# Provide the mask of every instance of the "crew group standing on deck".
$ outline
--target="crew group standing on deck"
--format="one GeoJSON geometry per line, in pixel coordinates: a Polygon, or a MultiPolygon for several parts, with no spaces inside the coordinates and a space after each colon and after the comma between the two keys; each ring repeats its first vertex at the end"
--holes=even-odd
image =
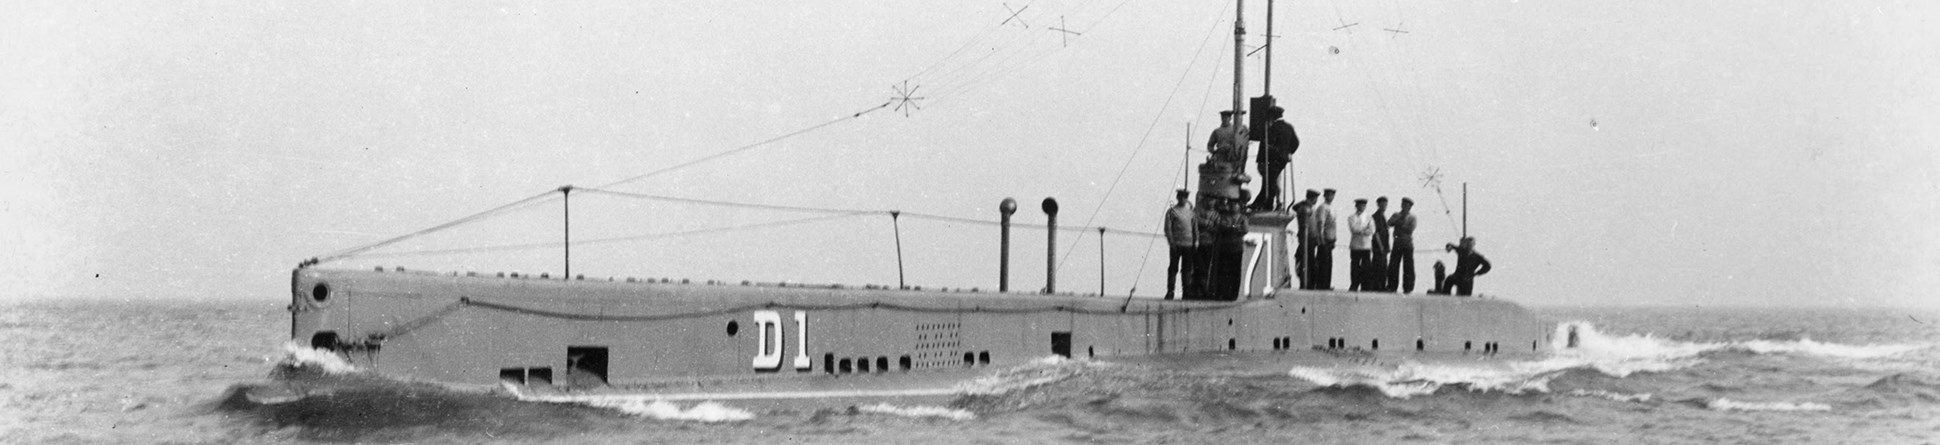
{"type": "MultiPolygon", "coordinates": [[[[1240,295],[1243,258],[1249,213],[1286,212],[1291,215],[1292,270],[1287,281],[1298,280],[1301,290],[1332,290],[1334,251],[1339,239],[1339,219],[1332,206],[1338,192],[1331,188],[1305,191],[1305,199],[1280,208],[1280,180],[1301,144],[1293,126],[1284,120],[1284,108],[1272,106],[1262,110],[1270,120],[1263,139],[1251,133],[1235,111],[1221,111],[1222,125],[1212,132],[1206,147],[1212,154],[1200,168],[1201,182],[1200,198],[1196,206],[1189,200],[1190,190],[1178,189],[1177,203],[1166,211],[1165,232],[1171,250],[1165,299],[1173,299],[1177,288],[1187,300],[1236,300],[1240,295]],[[1241,167],[1247,157],[1247,140],[1262,140],[1261,151],[1253,158],[1261,175],[1260,194],[1249,203],[1247,191],[1238,187],[1249,181],[1241,167]]],[[[1369,214],[1366,198],[1354,198],[1354,212],[1347,217],[1349,249],[1348,291],[1412,293],[1416,285],[1414,233],[1418,225],[1411,198],[1401,197],[1399,212],[1388,215],[1388,196],[1375,197],[1375,209],[1369,214]]],[[[1444,249],[1456,255],[1453,274],[1439,260],[1435,264],[1436,273],[1428,294],[1472,295],[1475,277],[1488,273],[1493,267],[1475,248],[1474,237],[1466,237],[1444,249]]],[[[1290,281],[1274,284],[1291,288],[1290,281]]]]}

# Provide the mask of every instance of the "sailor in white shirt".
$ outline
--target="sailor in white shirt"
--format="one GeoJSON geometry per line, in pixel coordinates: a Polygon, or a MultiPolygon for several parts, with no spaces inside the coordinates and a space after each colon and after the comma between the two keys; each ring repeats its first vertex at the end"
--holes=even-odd
{"type": "Polygon", "coordinates": [[[1351,234],[1350,247],[1350,291],[1379,290],[1371,281],[1369,273],[1372,263],[1372,238],[1374,226],[1371,216],[1366,213],[1367,199],[1354,199],[1356,212],[1349,219],[1349,226],[1351,234]]]}

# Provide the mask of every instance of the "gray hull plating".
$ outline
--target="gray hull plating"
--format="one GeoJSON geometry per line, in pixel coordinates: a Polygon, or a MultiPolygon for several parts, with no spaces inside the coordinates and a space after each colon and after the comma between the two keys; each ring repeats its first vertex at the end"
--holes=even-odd
{"type": "Polygon", "coordinates": [[[934,391],[968,372],[1059,355],[1104,358],[1230,351],[1313,355],[1314,350],[1433,355],[1525,353],[1547,349],[1549,329],[1518,304],[1490,299],[1280,289],[1256,299],[1231,302],[1174,301],[1046,295],[762,285],[723,285],[479,277],[422,273],[298,269],[294,276],[292,338],[300,343],[340,351],[357,365],[381,375],[465,387],[494,387],[506,381],[532,388],[565,388],[659,394],[783,394],[833,390],[934,391]]]}

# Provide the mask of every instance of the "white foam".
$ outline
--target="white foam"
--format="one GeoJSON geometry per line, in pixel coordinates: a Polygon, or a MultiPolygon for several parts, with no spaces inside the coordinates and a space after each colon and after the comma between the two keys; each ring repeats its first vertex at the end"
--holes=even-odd
{"type": "Polygon", "coordinates": [[[1797,403],[1783,402],[1741,402],[1723,398],[1718,398],[1707,403],[1708,408],[1721,411],[1829,411],[1831,407],[1825,404],[1806,402],[1797,403]]]}
{"type": "Polygon", "coordinates": [[[294,341],[284,342],[284,355],[281,360],[286,363],[301,367],[315,367],[321,369],[327,374],[337,375],[359,372],[358,368],[336,353],[331,351],[303,346],[294,341]]]}
{"type": "Polygon", "coordinates": [[[701,402],[684,410],[674,403],[654,395],[618,395],[610,394],[588,395],[537,395],[527,394],[515,385],[502,382],[500,386],[518,400],[531,402],[572,403],[614,410],[643,417],[666,420],[685,420],[707,422],[745,421],[756,417],[753,413],[711,401],[701,402]]]}
{"type": "Polygon", "coordinates": [[[1799,340],[1782,342],[1762,340],[1754,340],[1741,343],[1738,347],[1751,352],[1762,354],[1798,354],[1850,359],[1870,359],[1890,357],[1927,348],[1923,345],[1868,344],[1864,345],[1850,345],[1820,342],[1805,338],[1799,340]]]}
{"type": "Polygon", "coordinates": [[[1686,368],[1705,363],[1700,354],[1738,346],[1732,343],[1686,342],[1656,337],[1650,334],[1613,336],[1600,333],[1588,322],[1572,321],[1556,325],[1552,351],[1540,359],[1428,364],[1409,362],[1383,368],[1357,367],[1294,367],[1288,374],[1323,386],[1365,385],[1378,389],[1390,397],[1401,398],[1430,394],[1445,386],[1461,385],[1473,391],[1499,391],[1514,394],[1530,392],[1549,392],[1549,382],[1570,369],[1585,369],[1620,378],[1643,372],[1663,372],[1686,368]],[[1568,347],[1568,339],[1574,333],[1576,347],[1568,347]]]}
{"type": "Polygon", "coordinates": [[[1551,356],[1544,361],[1551,362],[1544,366],[1558,369],[1583,366],[1617,378],[1640,372],[1661,372],[1690,367],[1703,362],[1697,355],[1730,346],[1722,343],[1684,342],[1656,337],[1650,334],[1615,336],[1599,333],[1589,322],[1573,321],[1559,324],[1553,337],[1551,356]],[[1576,334],[1577,346],[1572,348],[1566,345],[1572,331],[1576,334]]]}
{"type": "Polygon", "coordinates": [[[722,422],[751,420],[756,417],[753,413],[710,401],[702,402],[684,410],[672,402],[661,400],[648,400],[644,398],[610,398],[589,400],[581,403],[591,406],[612,409],[639,416],[665,420],[685,420],[705,422],[722,422]]]}
{"type": "Polygon", "coordinates": [[[972,420],[976,418],[975,414],[965,410],[931,406],[919,406],[901,407],[885,403],[878,403],[873,405],[859,406],[858,410],[863,412],[894,415],[908,417],[935,417],[961,421],[966,420],[972,420]]]}
{"type": "Polygon", "coordinates": [[[1654,397],[1651,393],[1633,394],[1626,394],[1608,391],[1598,390],[1594,390],[1577,389],[1566,393],[1573,396],[1588,397],[1596,397],[1619,402],[1629,402],[1640,403],[1649,401],[1654,397]]]}
{"type": "MultiPolygon", "coordinates": [[[[1473,364],[1451,363],[1425,364],[1411,362],[1385,367],[1296,367],[1289,370],[1288,375],[1324,386],[1364,385],[1378,389],[1390,397],[1405,398],[1433,393],[1445,386],[1459,384],[1476,391],[1499,391],[1515,394],[1527,392],[1549,392],[1548,383],[1570,369],[1588,369],[1613,377],[1623,378],[1638,373],[1666,372],[1691,367],[1705,362],[1702,353],[1724,350],[1743,351],[1759,354],[1795,354],[1850,359],[1870,359],[1888,357],[1926,348],[1919,345],[1848,345],[1803,339],[1794,341],[1755,340],[1732,342],[1688,342],[1656,337],[1650,334],[1605,335],[1586,321],[1571,321],[1556,325],[1550,353],[1541,359],[1480,362],[1473,364]],[[1572,333],[1576,341],[1574,347],[1568,346],[1572,333]]],[[[1640,396],[1580,390],[1580,394],[1622,401],[1642,401],[1650,399],[1648,393],[1640,396]]]]}
{"type": "Polygon", "coordinates": [[[1409,362],[1385,368],[1347,367],[1326,368],[1298,366],[1289,370],[1288,375],[1323,386],[1349,386],[1360,385],[1375,388],[1391,398],[1406,398],[1431,394],[1445,386],[1460,384],[1472,391],[1501,391],[1513,394],[1519,394],[1531,391],[1547,392],[1547,383],[1554,375],[1541,368],[1518,368],[1513,366],[1467,365],[1452,364],[1432,365],[1409,362]]]}
{"type": "Polygon", "coordinates": [[[1650,334],[1617,336],[1606,335],[1597,331],[1593,325],[1583,321],[1573,321],[1558,324],[1554,334],[1553,351],[1562,354],[1671,358],[1688,357],[1715,350],[1732,350],[1763,354],[1789,354],[1851,359],[1870,359],[1890,357],[1931,347],[1930,345],[1882,344],[1851,345],[1816,341],[1808,338],[1790,341],[1754,340],[1726,342],[1686,342],[1657,338],[1650,334]],[[1578,346],[1574,348],[1567,347],[1567,340],[1570,330],[1577,332],[1578,346]]]}
{"type": "Polygon", "coordinates": [[[1059,381],[1081,373],[1090,368],[1108,367],[1109,364],[1080,359],[1069,359],[1054,355],[1033,360],[1022,364],[958,383],[953,390],[958,393],[969,395],[994,395],[1059,381]]]}

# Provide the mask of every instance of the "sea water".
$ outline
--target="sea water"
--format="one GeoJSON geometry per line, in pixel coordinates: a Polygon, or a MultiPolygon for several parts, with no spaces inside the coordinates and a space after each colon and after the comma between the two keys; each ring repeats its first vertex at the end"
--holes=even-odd
{"type": "Polygon", "coordinates": [[[458,393],[371,376],[327,353],[287,344],[289,319],[280,302],[130,302],[99,300],[0,305],[0,443],[26,443],[874,443],[1940,443],[1940,313],[1884,309],[1598,308],[1534,308],[1564,338],[1574,329],[1580,346],[1524,357],[1429,363],[1398,359],[1382,366],[1345,368],[1299,367],[1250,374],[1047,357],[959,383],[959,396],[938,405],[906,405],[860,400],[848,407],[809,410],[761,409],[726,401],[677,402],[619,398],[576,401],[506,395],[458,393]],[[327,380],[333,389],[290,399],[255,397],[248,390],[272,381],[327,380]]]}

